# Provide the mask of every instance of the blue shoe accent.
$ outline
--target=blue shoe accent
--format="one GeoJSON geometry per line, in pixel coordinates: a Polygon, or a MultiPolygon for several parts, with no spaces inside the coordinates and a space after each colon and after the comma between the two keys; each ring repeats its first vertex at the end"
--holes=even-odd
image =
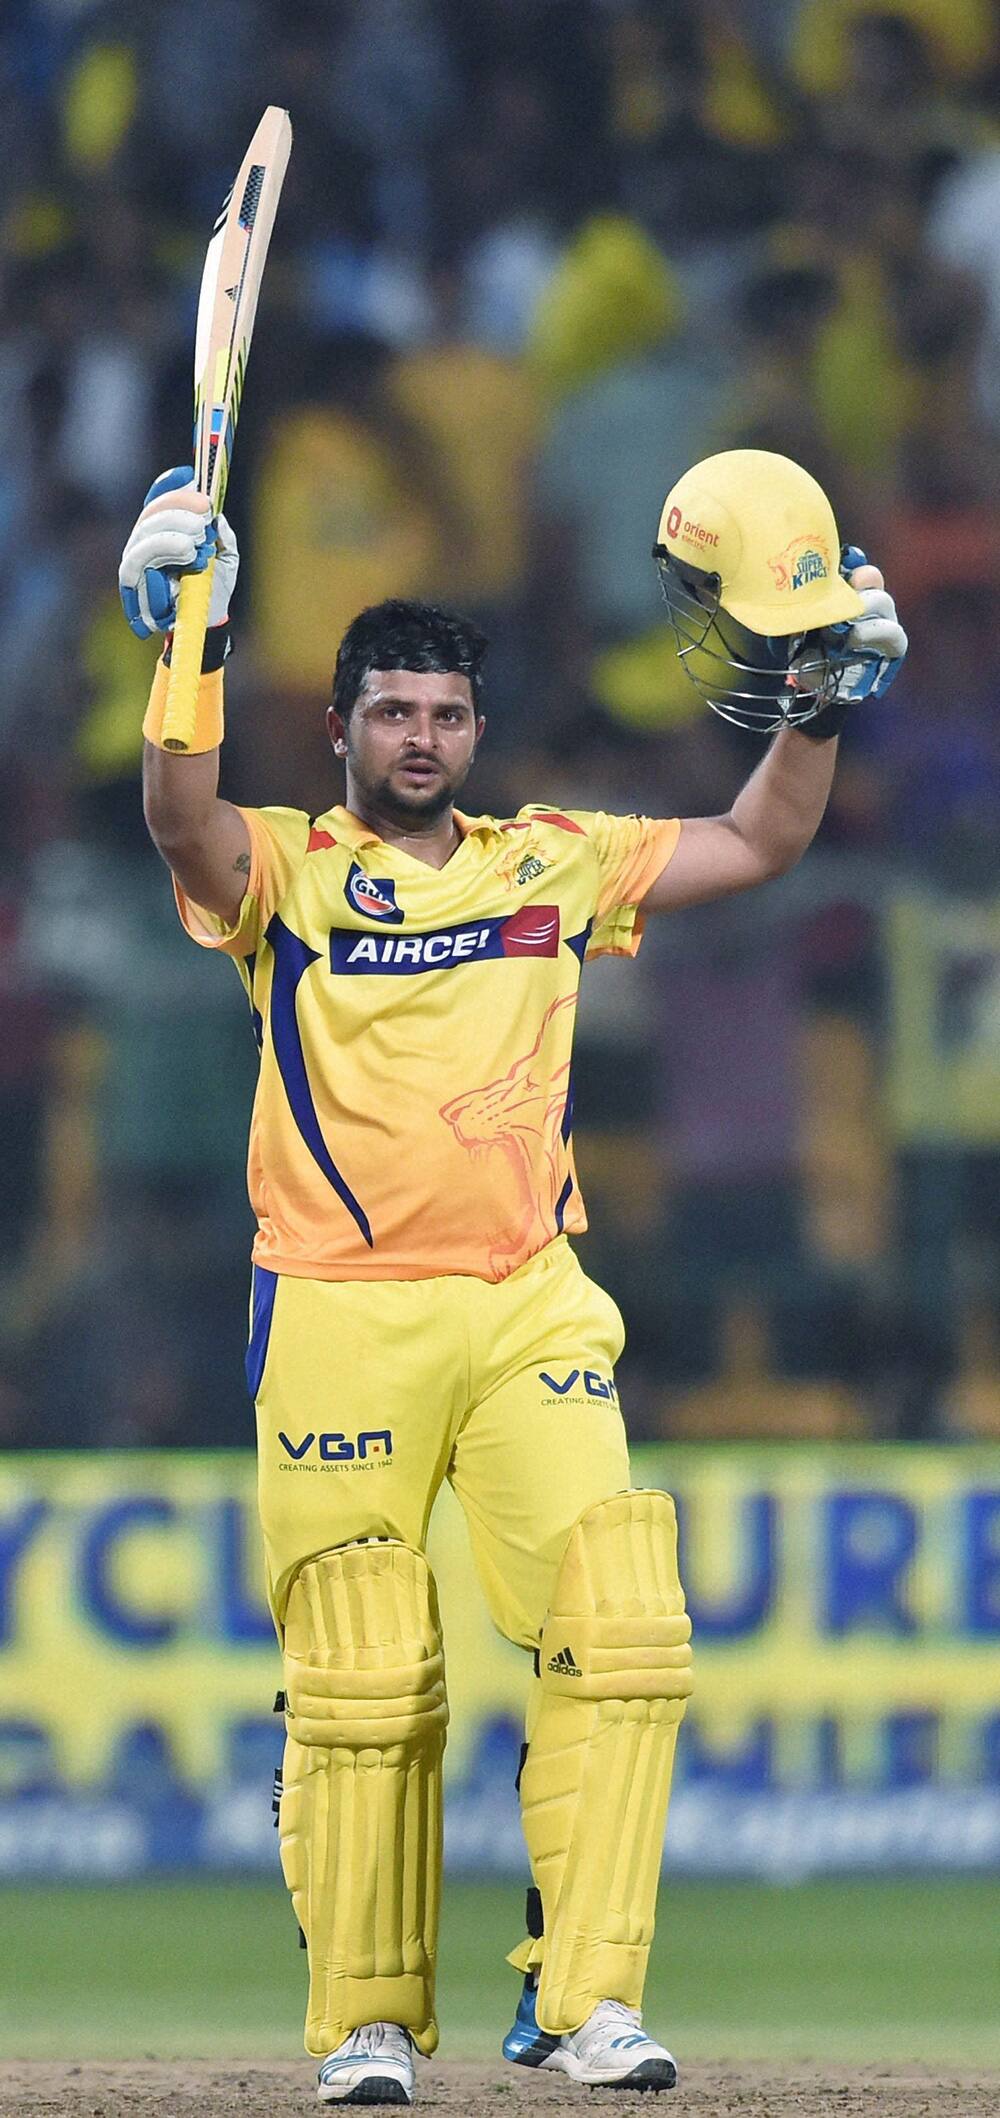
{"type": "Polygon", "coordinates": [[[538,2067],[556,2049],[560,2038],[540,2030],[536,2017],[536,2000],[537,1984],[531,1973],[526,1978],[517,2009],[514,2023],[504,2039],[502,2047],[503,2056],[510,2062],[530,2067],[538,2067]]]}

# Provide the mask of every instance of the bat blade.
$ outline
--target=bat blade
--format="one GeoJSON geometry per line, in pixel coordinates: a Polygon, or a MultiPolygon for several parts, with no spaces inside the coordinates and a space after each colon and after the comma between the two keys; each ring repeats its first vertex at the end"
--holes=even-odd
{"type": "MultiPolygon", "coordinates": [[[[194,364],[194,461],[196,486],[209,500],[213,516],[223,507],[234,438],[265,261],[292,142],[288,113],[274,105],[266,109],[214,228],[205,259],[197,315],[194,364]]],[[[210,582],[212,562],[202,575],[181,580],[162,739],[165,748],[180,751],[189,749],[193,735],[207,605],[206,576],[210,582]]]]}

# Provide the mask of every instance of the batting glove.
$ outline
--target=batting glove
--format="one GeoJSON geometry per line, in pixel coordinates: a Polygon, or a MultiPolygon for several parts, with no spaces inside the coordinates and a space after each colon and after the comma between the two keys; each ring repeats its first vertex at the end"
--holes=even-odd
{"type": "MultiPolygon", "coordinates": [[[[858,592],[864,606],[863,614],[851,622],[828,627],[827,636],[833,643],[837,673],[834,694],[813,718],[798,724],[801,732],[820,742],[840,734],[848,712],[853,705],[883,696],[898,674],[908,648],[908,638],[898,619],[894,600],[883,587],[859,587],[858,592]]],[[[840,569],[850,580],[856,571],[868,564],[865,553],[856,547],[846,547],[840,569]]]]}
{"type": "Polygon", "coordinates": [[[119,589],[125,616],[132,630],[141,638],[174,630],[178,582],[182,573],[203,571],[213,553],[216,559],[207,622],[209,628],[226,623],[239,565],[237,541],[223,514],[209,521],[206,500],[195,488],[193,467],[179,467],[162,474],[150,488],[142,510],[124,548],[119,571],[119,589]]]}

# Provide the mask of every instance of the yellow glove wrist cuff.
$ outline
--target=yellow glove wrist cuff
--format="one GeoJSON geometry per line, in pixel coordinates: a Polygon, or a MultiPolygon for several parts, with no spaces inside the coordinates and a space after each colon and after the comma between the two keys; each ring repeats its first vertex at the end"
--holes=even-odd
{"type": "MultiPolygon", "coordinates": [[[[219,747],[224,736],[224,710],[223,671],[221,667],[201,675],[199,683],[194,733],[188,748],[188,754],[204,753],[219,747]]],[[[169,669],[162,658],[157,661],[142,730],[144,736],[151,744],[163,748],[162,730],[169,680],[169,669]]]]}

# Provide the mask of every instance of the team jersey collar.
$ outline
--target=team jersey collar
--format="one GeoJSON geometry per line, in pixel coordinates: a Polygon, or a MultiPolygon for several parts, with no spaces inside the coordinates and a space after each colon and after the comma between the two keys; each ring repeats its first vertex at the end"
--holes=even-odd
{"type": "MultiPolygon", "coordinates": [[[[315,820],[318,826],[328,825],[336,839],[356,850],[365,846],[384,844],[378,833],[342,805],[337,805],[323,817],[315,820]]],[[[499,835],[497,821],[488,815],[470,816],[454,808],[453,815],[463,840],[471,836],[489,837],[499,835]]]]}

